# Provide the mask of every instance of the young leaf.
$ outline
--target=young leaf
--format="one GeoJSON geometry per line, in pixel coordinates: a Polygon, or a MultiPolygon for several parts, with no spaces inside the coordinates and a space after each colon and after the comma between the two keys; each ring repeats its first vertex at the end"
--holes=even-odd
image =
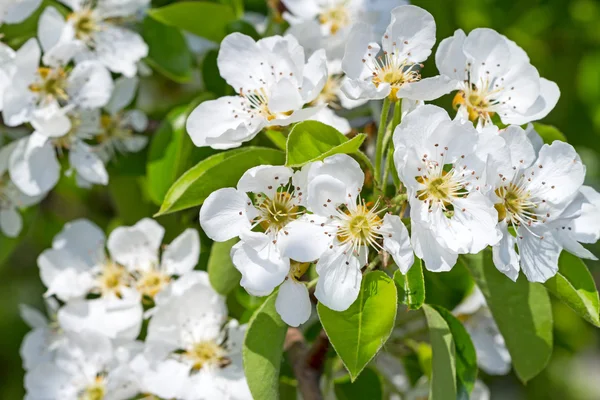
{"type": "Polygon", "coordinates": [[[378,373],[367,367],[360,376],[353,382],[351,382],[350,377],[346,376],[335,379],[334,384],[334,391],[338,400],[358,400],[371,399],[369,400],[383,399],[383,394],[381,378],[378,373]]]}
{"type": "Polygon", "coordinates": [[[149,149],[147,166],[148,192],[153,202],[158,205],[162,204],[165,195],[173,183],[189,168],[195,163],[214,153],[214,150],[207,147],[203,148],[195,148],[185,129],[185,121],[190,112],[201,102],[214,97],[209,93],[205,93],[189,106],[181,106],[176,108],[169,113],[152,138],[149,149]]]}
{"type": "Polygon", "coordinates": [[[407,305],[409,309],[415,310],[421,308],[422,305],[425,299],[425,289],[422,265],[422,261],[420,259],[416,259],[414,264],[408,271],[406,275],[403,275],[400,270],[395,271],[393,278],[398,290],[398,301],[407,305]]]}
{"type": "Polygon", "coordinates": [[[226,187],[235,187],[239,179],[247,169],[260,165],[281,165],[284,160],[284,153],[275,149],[256,147],[244,147],[219,153],[209,157],[200,162],[182,175],[170,188],[157,215],[162,215],[201,205],[208,196],[215,190],[226,187]]]}
{"type": "Polygon", "coordinates": [[[296,124],[288,136],[286,147],[287,148],[286,165],[292,167],[300,167],[310,162],[321,160],[329,156],[340,153],[350,154],[356,152],[366,137],[364,134],[360,134],[350,140],[345,136],[334,128],[318,121],[306,121],[296,124]]]}
{"type": "Polygon", "coordinates": [[[457,393],[459,398],[469,398],[469,394],[473,391],[478,371],[476,350],[468,333],[462,323],[447,310],[439,306],[432,306],[446,322],[450,330],[455,344],[456,358],[457,393]]]}
{"type": "Polygon", "coordinates": [[[521,381],[525,383],[534,377],[546,367],[552,353],[553,331],[552,310],[548,294],[543,285],[536,283],[529,283],[523,274],[515,283],[495,268],[490,251],[486,251],[476,255],[469,256],[463,258],[486,299],[487,303],[503,337],[512,359],[513,366],[517,375],[521,381]]]}
{"type": "Polygon", "coordinates": [[[157,8],[149,9],[148,13],[151,17],[164,24],[180,28],[194,34],[215,42],[220,42],[227,34],[227,26],[236,19],[234,11],[231,6],[201,1],[184,1],[157,8]]]}
{"type": "Polygon", "coordinates": [[[452,334],[448,325],[444,318],[431,306],[425,304],[423,307],[429,328],[429,333],[432,350],[432,370],[430,382],[430,394],[429,399],[434,400],[455,399],[457,393],[455,376],[456,372],[455,363],[455,346],[452,334]]]}
{"type": "Polygon", "coordinates": [[[175,27],[169,26],[150,18],[146,17],[143,22],[142,27],[142,35],[149,48],[149,53],[146,62],[160,73],[170,79],[180,83],[190,82],[192,70],[192,55],[180,30],[175,27]]]}
{"type": "Polygon", "coordinates": [[[394,326],[397,308],[397,296],[395,284],[386,274],[380,271],[374,271],[363,276],[359,297],[346,311],[336,312],[319,303],[317,308],[320,319],[333,347],[342,360],[351,377],[352,382],[356,379],[364,368],[379,351],[390,335],[394,326]]]}
{"type": "Polygon", "coordinates": [[[562,252],[559,261],[559,271],[557,275],[545,282],[544,286],[556,297],[572,309],[580,316],[595,326],[600,327],[599,304],[599,296],[593,279],[589,271],[583,261],[577,257],[567,252],[562,252]]]}
{"type": "Polygon", "coordinates": [[[535,130],[542,138],[544,142],[550,144],[556,140],[567,142],[567,140],[563,133],[554,126],[535,122],[533,125],[535,130]]]}
{"type": "Polygon", "coordinates": [[[275,308],[277,293],[275,290],[254,314],[249,322],[242,353],[244,369],[249,388],[255,399],[278,399],[279,373],[281,365],[283,346],[287,330],[287,325],[281,319],[275,308]]]}
{"type": "Polygon", "coordinates": [[[235,238],[225,242],[214,242],[212,247],[207,269],[209,276],[209,280],[213,288],[222,295],[228,295],[239,283],[241,279],[241,274],[235,267],[231,261],[230,252],[234,244],[239,240],[235,238]]]}

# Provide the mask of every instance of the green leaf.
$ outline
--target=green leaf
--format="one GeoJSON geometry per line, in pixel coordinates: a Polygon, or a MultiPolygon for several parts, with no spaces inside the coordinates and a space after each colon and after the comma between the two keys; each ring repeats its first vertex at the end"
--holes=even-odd
{"type": "Polygon", "coordinates": [[[556,297],[572,309],[580,316],[595,326],[600,327],[599,304],[599,295],[593,278],[583,261],[577,257],[565,251],[561,255],[559,261],[559,270],[557,275],[545,282],[544,286],[556,297]]]}
{"type": "Polygon", "coordinates": [[[421,308],[422,305],[425,299],[425,288],[422,265],[422,261],[417,258],[414,264],[408,271],[406,275],[403,275],[400,270],[395,271],[393,278],[398,290],[398,301],[407,305],[409,309],[415,310],[421,308]]]}
{"type": "Polygon", "coordinates": [[[235,238],[224,242],[215,242],[212,247],[210,257],[208,263],[208,268],[209,280],[213,288],[222,295],[228,295],[239,283],[241,278],[241,274],[235,267],[232,262],[230,255],[231,248],[239,241],[235,238]]]}
{"type": "Polygon", "coordinates": [[[429,304],[435,304],[451,310],[461,303],[465,296],[469,293],[473,286],[473,279],[464,265],[457,263],[450,271],[444,272],[432,272],[423,267],[423,272],[425,281],[426,301],[429,304]]]}
{"type": "Polygon", "coordinates": [[[535,130],[542,138],[544,142],[550,144],[556,140],[567,142],[567,140],[563,133],[560,130],[553,126],[535,122],[533,124],[535,130]]]}
{"type": "Polygon", "coordinates": [[[553,331],[552,311],[549,296],[543,285],[528,282],[523,274],[514,282],[497,270],[493,263],[491,251],[486,251],[476,255],[470,255],[462,258],[467,264],[477,284],[486,298],[487,303],[505,341],[512,359],[512,363],[516,373],[520,380],[525,383],[534,377],[546,367],[552,353],[553,331]]]}
{"type": "Polygon", "coordinates": [[[358,377],[361,372],[381,348],[390,335],[394,326],[397,308],[397,296],[395,284],[386,274],[380,271],[374,271],[363,276],[360,293],[357,299],[346,311],[336,312],[319,303],[317,308],[320,319],[333,347],[342,360],[353,381],[358,377]]]}
{"type": "Polygon", "coordinates": [[[285,151],[286,147],[287,139],[281,131],[275,130],[273,129],[269,129],[264,132],[267,137],[280,149],[285,151]]]}
{"type": "Polygon", "coordinates": [[[148,10],[148,14],[153,18],[167,25],[173,26],[184,30],[215,42],[220,42],[227,34],[227,25],[236,19],[235,13],[231,6],[226,5],[201,1],[185,1],[179,2],[162,7],[148,10]]]}
{"type": "Polygon", "coordinates": [[[372,400],[383,399],[382,381],[379,375],[370,368],[366,368],[360,376],[354,382],[353,383],[347,375],[343,377],[335,379],[334,384],[334,390],[337,400],[362,400],[367,399],[372,400]]]}
{"type": "Polygon", "coordinates": [[[246,35],[251,37],[257,41],[261,38],[260,34],[258,33],[253,25],[246,21],[242,20],[238,20],[230,23],[227,27],[227,32],[229,33],[238,32],[246,35]]]}
{"type": "Polygon", "coordinates": [[[447,310],[439,306],[432,306],[446,322],[452,335],[454,341],[456,353],[456,365],[457,391],[459,398],[464,398],[468,399],[470,394],[473,390],[477,376],[478,371],[476,350],[468,333],[462,323],[447,310]]]}
{"type": "Polygon", "coordinates": [[[218,51],[214,49],[208,51],[204,57],[202,64],[202,77],[205,88],[211,92],[217,94],[218,96],[222,96],[226,95],[229,88],[225,80],[221,77],[217,63],[218,51]]]}
{"type": "Polygon", "coordinates": [[[142,35],[149,48],[149,53],[146,60],[150,66],[163,75],[170,79],[181,83],[185,83],[191,80],[193,58],[183,35],[179,29],[163,24],[152,18],[146,17],[143,22],[142,27],[142,35]]]}
{"type": "Polygon", "coordinates": [[[456,372],[455,363],[455,346],[452,334],[446,320],[432,307],[424,304],[423,308],[429,327],[429,333],[432,350],[432,370],[430,382],[430,400],[436,400],[455,399],[457,391],[455,376],[456,372]]]}
{"type": "Polygon", "coordinates": [[[260,165],[281,165],[284,160],[284,153],[278,150],[258,147],[244,147],[219,153],[211,156],[200,162],[186,172],[171,186],[157,215],[162,215],[201,205],[208,196],[215,190],[226,187],[234,187],[244,172],[253,167],[260,165]]]}
{"type": "Polygon", "coordinates": [[[186,130],[185,125],[187,117],[196,106],[203,101],[214,98],[211,93],[205,93],[189,106],[181,106],[176,108],[169,113],[152,138],[150,145],[147,165],[148,191],[153,202],[158,205],[162,204],[164,198],[171,185],[189,168],[197,162],[214,153],[209,147],[198,148],[194,146],[186,130]]]}
{"type": "Polygon", "coordinates": [[[279,373],[281,366],[283,346],[287,330],[287,326],[276,311],[275,304],[278,291],[276,289],[253,315],[248,324],[248,329],[245,337],[243,351],[243,361],[244,369],[249,388],[255,399],[277,399],[279,395],[279,373]]]}
{"type": "Polygon", "coordinates": [[[292,167],[300,167],[310,162],[321,160],[332,155],[340,153],[350,154],[358,151],[362,143],[365,139],[366,135],[360,134],[350,140],[345,136],[334,128],[318,121],[305,121],[295,125],[289,135],[287,140],[286,149],[287,147],[286,165],[292,167]]]}

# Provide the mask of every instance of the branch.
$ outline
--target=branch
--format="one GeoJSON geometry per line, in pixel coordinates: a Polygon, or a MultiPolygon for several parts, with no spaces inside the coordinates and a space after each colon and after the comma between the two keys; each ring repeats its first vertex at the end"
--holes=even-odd
{"type": "Polygon", "coordinates": [[[298,387],[304,400],[323,400],[323,395],[320,388],[320,379],[329,346],[329,341],[324,331],[321,332],[310,349],[308,348],[303,335],[298,328],[289,327],[285,339],[284,348],[288,354],[293,369],[298,382],[298,387]]]}

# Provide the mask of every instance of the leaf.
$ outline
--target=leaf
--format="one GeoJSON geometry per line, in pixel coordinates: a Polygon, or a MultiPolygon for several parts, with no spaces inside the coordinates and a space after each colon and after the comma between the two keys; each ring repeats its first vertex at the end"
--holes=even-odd
{"type": "Polygon", "coordinates": [[[244,147],[215,154],[201,161],[182,175],[171,187],[167,193],[160,210],[156,215],[162,215],[201,205],[208,196],[215,190],[226,187],[234,187],[244,172],[250,168],[260,165],[281,165],[284,160],[284,153],[275,149],[256,147],[244,147]]]}
{"type": "Polygon", "coordinates": [[[162,204],[164,198],[171,185],[189,168],[195,163],[214,153],[214,150],[207,147],[199,148],[195,147],[186,131],[185,124],[187,117],[196,106],[203,101],[214,98],[211,93],[204,93],[189,106],[181,106],[176,108],[169,113],[152,138],[150,145],[146,170],[148,181],[148,191],[153,202],[158,205],[162,204]]]}
{"type": "Polygon", "coordinates": [[[152,18],[146,17],[143,22],[142,27],[142,35],[149,48],[149,53],[146,59],[149,65],[163,75],[172,80],[181,83],[185,83],[191,80],[193,58],[186,41],[183,35],[179,29],[164,24],[152,18]]]}
{"type": "Polygon", "coordinates": [[[470,337],[465,328],[459,320],[447,310],[439,306],[432,306],[446,322],[452,335],[454,341],[456,354],[456,367],[457,389],[458,397],[468,399],[470,394],[473,390],[477,376],[478,368],[476,350],[470,337]]]}
{"type": "Polygon", "coordinates": [[[230,255],[231,248],[239,240],[235,238],[225,242],[215,242],[212,247],[210,257],[208,263],[208,268],[209,280],[213,288],[222,295],[228,295],[239,283],[241,279],[241,274],[235,267],[232,262],[230,255]]]}
{"type": "Polygon", "coordinates": [[[286,149],[286,145],[287,139],[283,134],[283,133],[277,130],[271,129],[267,129],[269,130],[264,131],[265,134],[269,139],[274,144],[280,149],[285,151],[286,149]]]}
{"type": "Polygon", "coordinates": [[[201,1],[184,1],[157,8],[149,9],[148,14],[156,20],[164,24],[180,28],[194,34],[215,42],[220,42],[227,34],[227,26],[236,19],[234,11],[231,6],[201,1]]]}
{"type": "Polygon", "coordinates": [[[254,26],[248,22],[243,20],[238,20],[230,23],[227,27],[227,33],[239,32],[246,35],[251,37],[257,41],[261,39],[261,37],[254,26]]]}
{"type": "Polygon", "coordinates": [[[422,305],[425,299],[425,288],[422,265],[422,261],[420,259],[416,259],[412,267],[408,270],[406,275],[403,275],[400,270],[395,271],[393,278],[398,290],[398,301],[407,305],[409,309],[415,310],[421,308],[422,305]]]}
{"type": "Polygon", "coordinates": [[[452,334],[448,325],[443,317],[431,306],[425,304],[423,307],[429,328],[429,333],[432,350],[432,370],[430,382],[430,400],[435,400],[456,399],[456,383],[455,376],[456,372],[455,363],[455,346],[452,334]]]}
{"type": "Polygon", "coordinates": [[[226,82],[221,76],[218,67],[217,63],[218,51],[214,49],[208,51],[204,57],[202,64],[202,77],[205,88],[216,95],[221,96],[228,94],[228,89],[229,87],[226,82]]]}
{"type": "Polygon", "coordinates": [[[278,399],[279,373],[281,366],[283,346],[287,330],[287,325],[281,319],[275,308],[275,303],[278,291],[276,289],[253,315],[249,322],[242,353],[244,369],[248,385],[254,399],[278,399]]]}
{"type": "Polygon", "coordinates": [[[464,265],[457,263],[450,271],[444,272],[432,272],[423,268],[424,280],[425,280],[426,302],[429,304],[435,304],[451,310],[461,303],[467,294],[473,288],[473,279],[464,265]]]}
{"type": "Polygon", "coordinates": [[[360,134],[350,140],[345,136],[334,128],[318,121],[305,121],[295,125],[288,136],[286,147],[287,151],[286,161],[286,165],[292,167],[300,167],[310,162],[321,160],[332,155],[341,153],[350,154],[358,151],[362,143],[366,139],[366,135],[360,134]]]}
{"type": "Polygon", "coordinates": [[[488,305],[508,348],[515,371],[520,380],[525,383],[534,377],[546,367],[552,353],[553,331],[552,311],[548,293],[542,284],[528,282],[523,273],[515,283],[496,269],[493,263],[491,251],[486,251],[476,255],[471,255],[461,258],[467,265],[475,280],[485,297],[488,305]]]}
{"type": "Polygon", "coordinates": [[[337,400],[361,400],[368,399],[370,400],[383,399],[382,381],[379,375],[370,368],[366,368],[360,376],[352,383],[348,375],[334,380],[334,390],[337,400]]]}
{"type": "Polygon", "coordinates": [[[556,140],[567,142],[567,140],[563,133],[560,130],[553,126],[535,122],[533,124],[535,130],[542,138],[545,143],[550,144],[556,140]]]}
{"type": "Polygon", "coordinates": [[[559,261],[559,270],[557,275],[545,282],[544,286],[556,297],[572,309],[580,316],[595,326],[600,327],[599,304],[599,297],[594,280],[588,269],[583,261],[577,257],[567,252],[562,252],[559,261]]]}
{"type": "Polygon", "coordinates": [[[364,368],[379,351],[390,335],[394,326],[397,308],[397,293],[393,280],[381,271],[374,271],[363,276],[360,293],[357,299],[346,311],[336,312],[319,303],[317,308],[320,319],[333,347],[342,360],[351,377],[352,382],[356,379],[364,368]]]}

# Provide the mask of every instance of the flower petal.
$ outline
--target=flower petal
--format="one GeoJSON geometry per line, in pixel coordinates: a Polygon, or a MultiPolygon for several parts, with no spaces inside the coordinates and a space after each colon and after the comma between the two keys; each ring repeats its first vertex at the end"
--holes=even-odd
{"type": "Polygon", "coordinates": [[[246,194],[233,188],[224,188],[211,193],[202,206],[200,212],[200,223],[207,236],[213,240],[220,242],[226,241],[240,235],[243,231],[250,230],[251,226],[250,220],[256,216],[256,212],[250,200],[246,194]]]}
{"type": "Polygon", "coordinates": [[[108,238],[107,245],[108,249],[113,260],[125,266],[131,271],[138,270],[145,271],[158,266],[158,255],[160,247],[164,234],[164,228],[154,220],[149,218],[144,218],[131,227],[118,227],[112,231],[108,238]]]}
{"type": "Polygon", "coordinates": [[[319,279],[316,286],[315,295],[319,301],[329,308],[335,311],[343,311],[352,305],[357,298],[360,291],[362,277],[361,266],[357,258],[349,254],[345,254],[337,248],[326,251],[317,263],[317,268],[319,275],[319,279]]]}
{"type": "Polygon", "coordinates": [[[308,290],[305,284],[296,281],[292,278],[287,278],[280,287],[276,300],[276,310],[282,318],[285,323],[291,326],[296,327],[307,321],[311,314],[312,307],[311,304],[308,290]]]}
{"type": "Polygon", "coordinates": [[[9,171],[12,180],[21,191],[30,196],[37,196],[45,193],[55,186],[59,179],[60,175],[60,165],[56,157],[56,154],[52,145],[45,136],[34,132],[29,138],[24,138],[19,141],[10,158],[9,171]]]}
{"type": "Polygon", "coordinates": [[[88,145],[82,141],[79,140],[74,142],[69,153],[69,161],[72,167],[77,171],[78,175],[87,181],[96,184],[107,185],[109,177],[104,164],[97,152],[88,145]]]}
{"type": "Polygon", "coordinates": [[[197,229],[188,228],[168,245],[162,255],[161,265],[164,271],[170,275],[181,275],[194,269],[198,262],[200,254],[200,238],[197,229]]]}
{"type": "Polygon", "coordinates": [[[382,228],[385,230],[383,234],[383,247],[392,257],[402,273],[405,274],[410,268],[414,262],[414,256],[407,228],[403,224],[399,216],[395,215],[387,214],[384,217],[384,223],[382,228]]]}

